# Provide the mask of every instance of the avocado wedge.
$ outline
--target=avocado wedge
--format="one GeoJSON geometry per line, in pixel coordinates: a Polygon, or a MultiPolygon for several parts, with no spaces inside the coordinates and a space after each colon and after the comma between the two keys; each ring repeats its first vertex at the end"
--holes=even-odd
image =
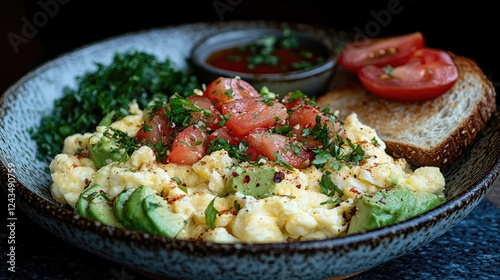
{"type": "Polygon", "coordinates": [[[404,186],[398,186],[388,189],[379,191],[372,195],[365,194],[358,197],[355,203],[356,212],[352,218],[348,230],[348,234],[352,234],[367,231],[386,226],[409,219],[432,209],[444,202],[445,198],[423,191],[414,191],[404,186]]]}

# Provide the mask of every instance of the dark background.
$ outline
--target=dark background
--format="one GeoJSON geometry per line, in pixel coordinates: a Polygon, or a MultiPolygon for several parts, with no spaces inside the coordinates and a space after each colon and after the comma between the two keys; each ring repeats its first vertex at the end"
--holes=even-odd
{"type": "Polygon", "coordinates": [[[498,32],[500,14],[493,7],[493,1],[476,0],[467,2],[463,5],[456,1],[387,0],[379,1],[338,1],[312,0],[308,1],[234,0],[183,1],[153,1],[147,0],[133,1],[59,0],[2,0],[0,4],[0,93],[32,69],[44,62],[80,46],[123,33],[145,29],[201,21],[225,21],[241,19],[265,19],[282,20],[319,25],[330,26],[345,31],[359,33],[359,29],[370,37],[379,37],[421,31],[424,35],[427,46],[445,49],[474,59],[497,88],[500,81],[500,75],[498,71],[499,45],[495,37],[498,32]],[[389,13],[391,5],[398,8],[398,13],[389,13]],[[36,30],[29,29],[29,23],[34,25],[36,30]]]}
{"type": "MultiPolygon", "coordinates": [[[[315,0],[306,1],[264,0],[152,1],[41,0],[0,0],[0,95],[10,86],[31,70],[56,57],[81,46],[124,33],[158,27],[203,21],[225,21],[245,19],[271,19],[327,26],[350,32],[362,31],[371,37],[381,37],[419,31],[423,33],[428,46],[447,50],[474,59],[498,90],[500,84],[499,47],[497,38],[500,14],[493,7],[494,1],[468,1],[464,6],[455,1],[385,0],[381,1],[315,0]],[[389,5],[396,5],[401,11],[388,17],[389,5]],[[35,30],[31,30],[26,25],[39,23],[35,30]],[[23,42],[11,40],[22,37],[23,42]],[[381,29],[373,29],[377,25],[381,29]]],[[[432,243],[420,250],[375,269],[365,276],[353,277],[357,279],[386,279],[387,275],[399,275],[398,279],[434,279],[435,275],[424,275],[421,271],[440,272],[438,279],[453,279],[458,275],[478,276],[495,275],[496,268],[484,267],[483,256],[498,256],[498,250],[490,245],[499,243],[494,231],[484,230],[484,224],[491,225],[495,208],[490,204],[482,204],[490,208],[482,208],[475,212],[441,239],[441,243],[432,243]],[[467,251],[462,251],[462,238],[468,236],[482,236],[479,240],[467,241],[467,251]],[[439,246],[443,251],[434,256],[432,246],[439,246]],[[415,269],[407,268],[410,262],[415,269]]],[[[46,279],[38,273],[50,275],[65,275],[74,279],[143,279],[120,266],[65,244],[19,213],[17,228],[19,244],[17,249],[19,268],[23,269],[12,277],[29,275],[34,279],[46,279]],[[66,265],[61,265],[61,259],[69,259],[66,265]]],[[[0,192],[2,201],[7,201],[5,192],[0,192]]],[[[3,237],[4,228],[0,233],[3,237]]]]}

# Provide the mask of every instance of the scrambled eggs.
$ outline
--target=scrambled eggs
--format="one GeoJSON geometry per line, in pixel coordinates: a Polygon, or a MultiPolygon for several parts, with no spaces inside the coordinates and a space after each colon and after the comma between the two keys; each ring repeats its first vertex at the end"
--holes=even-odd
{"type": "MultiPolygon", "coordinates": [[[[50,192],[58,202],[69,205],[74,208],[80,195],[87,186],[100,184],[111,200],[126,189],[147,186],[162,194],[168,202],[171,211],[182,216],[186,224],[176,237],[180,239],[219,242],[282,242],[323,239],[346,235],[356,197],[362,194],[371,193],[396,185],[404,185],[415,191],[420,190],[442,196],[445,179],[437,167],[422,167],[412,171],[404,159],[395,159],[385,153],[385,145],[373,129],[359,122],[356,114],[352,114],[345,120],[344,127],[347,137],[364,149],[365,158],[360,165],[350,166],[344,165],[337,171],[330,164],[320,168],[313,166],[301,169],[276,166],[285,176],[277,183],[272,196],[257,198],[237,192],[224,196],[217,195],[223,189],[231,167],[239,163],[223,149],[206,155],[192,166],[158,162],[152,149],[145,145],[134,151],[125,162],[110,162],[98,168],[88,156],[89,143],[101,137],[106,127],[98,126],[95,132],[72,135],[65,140],[62,153],[56,156],[50,164],[53,182],[50,192]],[[344,195],[336,203],[330,203],[333,199],[321,191],[320,183],[324,174],[328,174],[331,180],[344,195]],[[214,227],[208,227],[205,213],[211,201],[217,212],[214,227]]],[[[130,106],[130,115],[109,125],[133,137],[148,116],[133,102],[130,106]]],[[[345,150],[352,149],[345,143],[345,150]]]]}

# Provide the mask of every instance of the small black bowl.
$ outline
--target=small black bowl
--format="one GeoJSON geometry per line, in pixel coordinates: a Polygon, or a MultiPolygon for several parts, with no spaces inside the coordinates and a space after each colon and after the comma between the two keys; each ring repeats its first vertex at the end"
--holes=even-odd
{"type": "Polygon", "coordinates": [[[334,76],[337,63],[337,54],[335,51],[337,48],[335,41],[326,34],[319,34],[312,31],[291,29],[291,31],[301,45],[319,49],[326,54],[325,59],[311,67],[301,70],[291,70],[287,72],[279,73],[259,73],[239,72],[216,67],[207,62],[208,57],[215,52],[226,49],[250,44],[265,36],[279,36],[287,26],[275,25],[277,26],[252,27],[235,30],[230,30],[220,33],[211,35],[204,38],[195,45],[192,51],[191,58],[194,70],[202,82],[207,84],[219,77],[234,77],[238,76],[251,84],[259,91],[264,85],[272,92],[282,96],[288,92],[299,90],[306,94],[314,96],[322,94],[326,92],[334,76]]]}

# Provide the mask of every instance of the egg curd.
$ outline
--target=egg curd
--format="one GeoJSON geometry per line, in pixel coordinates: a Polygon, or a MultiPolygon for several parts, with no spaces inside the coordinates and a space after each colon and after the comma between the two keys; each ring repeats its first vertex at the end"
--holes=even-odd
{"type": "MultiPolygon", "coordinates": [[[[107,126],[97,126],[95,131],[82,134],[76,134],[66,138],[62,152],[55,157],[50,165],[52,179],[51,192],[55,200],[75,208],[79,198],[88,186],[100,185],[111,203],[121,193],[130,188],[149,187],[165,198],[171,212],[181,216],[184,222],[182,229],[174,237],[180,239],[227,243],[243,242],[253,243],[305,241],[337,237],[347,235],[351,220],[358,210],[356,203],[362,195],[368,195],[397,186],[403,186],[414,192],[425,192],[442,198],[446,180],[437,167],[421,167],[413,171],[405,160],[391,157],[385,151],[386,146],[374,129],[359,122],[356,114],[352,114],[345,119],[343,125],[347,138],[364,149],[364,159],[357,165],[342,164],[341,166],[329,164],[318,167],[313,165],[301,169],[284,166],[263,158],[259,160],[259,165],[251,165],[255,169],[271,166],[282,176],[277,180],[271,194],[261,197],[252,196],[238,191],[222,195],[228,179],[234,172],[234,166],[250,166],[250,164],[233,158],[223,149],[207,154],[191,166],[158,161],[152,148],[146,145],[138,147],[126,160],[108,161],[99,166],[89,157],[89,145],[102,138],[106,130],[111,127],[133,137],[150,116],[133,102],[130,106],[130,115],[107,126]],[[335,186],[334,192],[324,190],[325,175],[329,186],[335,186]],[[209,208],[213,215],[212,221],[207,221],[209,208]]],[[[345,153],[349,153],[353,146],[345,142],[342,147],[345,153]]]]}

